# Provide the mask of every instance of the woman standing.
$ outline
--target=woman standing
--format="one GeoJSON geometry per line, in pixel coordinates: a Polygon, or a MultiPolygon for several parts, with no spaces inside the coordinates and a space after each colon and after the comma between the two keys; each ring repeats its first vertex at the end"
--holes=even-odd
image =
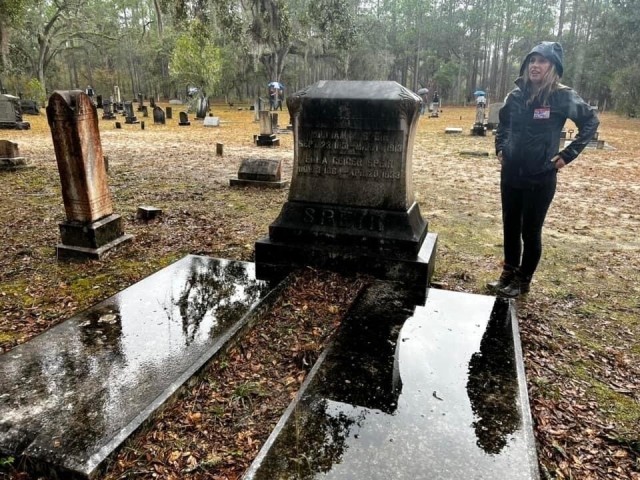
{"type": "Polygon", "coordinates": [[[515,297],[529,291],[531,280],[540,260],[542,251],[541,234],[545,217],[555,193],[557,172],[576,158],[596,133],[599,122],[596,112],[572,89],[560,83],[563,72],[563,48],[558,42],[541,42],[533,48],[523,61],[515,88],[509,93],[501,110],[495,140],[496,155],[501,165],[501,189],[504,253],[503,271],[498,281],[490,283],[488,287],[500,295],[507,297],[515,297]],[[568,117],[578,126],[579,132],[568,146],[559,151],[561,131],[568,117]]]}

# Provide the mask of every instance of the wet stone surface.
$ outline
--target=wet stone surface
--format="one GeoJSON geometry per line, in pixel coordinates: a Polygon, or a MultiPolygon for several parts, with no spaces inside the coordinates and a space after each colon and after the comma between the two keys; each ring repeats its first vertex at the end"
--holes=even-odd
{"type": "Polygon", "coordinates": [[[228,339],[246,322],[248,312],[271,290],[268,284],[255,279],[253,264],[194,256],[188,256],[70,319],[0,357],[0,455],[23,456],[33,467],[53,469],[63,478],[84,477],[96,471],[103,460],[136,428],[221,348],[228,339]]]}
{"type": "Polygon", "coordinates": [[[442,480],[455,479],[538,479],[537,462],[517,329],[513,329],[514,313],[508,302],[492,297],[429,289],[425,306],[414,307],[409,299],[398,289],[379,282],[362,297],[344,321],[336,341],[316,365],[297,403],[291,406],[245,476],[243,480],[290,479],[411,480],[429,478],[442,480]]]}

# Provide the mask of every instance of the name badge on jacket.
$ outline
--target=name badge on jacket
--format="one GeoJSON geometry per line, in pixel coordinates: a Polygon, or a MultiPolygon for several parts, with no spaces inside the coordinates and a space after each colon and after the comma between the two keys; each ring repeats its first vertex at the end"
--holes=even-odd
{"type": "Polygon", "coordinates": [[[542,120],[549,119],[550,117],[550,107],[546,107],[544,108],[538,108],[534,109],[533,119],[536,120],[542,120]]]}

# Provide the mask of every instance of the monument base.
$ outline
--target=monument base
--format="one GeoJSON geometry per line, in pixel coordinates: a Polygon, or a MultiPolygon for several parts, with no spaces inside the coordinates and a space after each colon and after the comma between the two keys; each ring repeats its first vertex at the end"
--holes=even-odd
{"type": "Polygon", "coordinates": [[[230,180],[230,186],[251,186],[271,188],[283,188],[288,185],[288,181],[275,181],[253,180],[234,178],[230,179],[230,180]]]}
{"type": "Polygon", "coordinates": [[[274,134],[260,134],[255,137],[255,141],[257,146],[279,146],[280,144],[279,138],[274,134]]]}
{"type": "Polygon", "coordinates": [[[31,128],[30,123],[28,122],[0,122],[0,129],[8,129],[27,130],[31,128]]]}
{"type": "Polygon", "coordinates": [[[0,171],[12,171],[24,169],[30,169],[35,167],[24,157],[15,157],[13,158],[0,158],[0,171]]]}
{"type": "Polygon", "coordinates": [[[396,281],[422,289],[427,287],[433,274],[438,234],[428,233],[418,253],[396,250],[385,251],[368,247],[339,245],[321,242],[309,243],[295,243],[275,241],[271,238],[265,238],[256,242],[255,247],[256,274],[258,278],[267,279],[282,278],[293,269],[309,265],[346,274],[353,274],[357,272],[367,273],[382,279],[396,281]]]}
{"type": "Polygon", "coordinates": [[[112,214],[99,220],[92,222],[64,222],[59,224],[62,243],[56,246],[57,259],[87,258],[100,259],[108,251],[123,243],[131,240],[134,236],[124,234],[121,215],[112,214]]]}
{"type": "Polygon", "coordinates": [[[486,136],[486,127],[481,123],[476,123],[472,126],[471,131],[471,135],[474,136],[486,136]]]}
{"type": "Polygon", "coordinates": [[[269,227],[269,238],[277,242],[292,243],[309,243],[324,242],[354,247],[366,247],[376,250],[400,251],[415,254],[419,251],[428,229],[428,224],[421,215],[419,205],[415,202],[406,210],[390,210],[294,201],[289,201],[284,204],[278,217],[269,227]]]}

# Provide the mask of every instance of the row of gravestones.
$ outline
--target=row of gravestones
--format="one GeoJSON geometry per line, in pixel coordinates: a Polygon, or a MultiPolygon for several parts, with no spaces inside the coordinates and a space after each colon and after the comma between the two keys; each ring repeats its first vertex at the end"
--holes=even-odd
{"type": "MultiPolygon", "coordinates": [[[[153,108],[153,116],[154,124],[166,124],[166,119],[172,119],[172,107],[166,107],[166,112],[160,107],[156,105],[153,108]]],[[[113,103],[109,100],[105,100],[102,104],[103,113],[102,118],[104,120],[112,120],[116,119],[116,111],[118,111],[118,105],[113,103]]],[[[123,107],[123,114],[125,117],[125,124],[135,124],[140,123],[134,113],[132,102],[124,102],[123,107]]],[[[190,123],[187,112],[181,111],[179,114],[179,126],[188,126],[190,123]]],[[[146,106],[142,105],[137,110],[143,112],[143,117],[148,117],[148,110],[146,106]]]]}
{"type": "MultiPolygon", "coordinates": [[[[131,239],[131,235],[124,235],[121,217],[113,212],[111,197],[107,185],[106,163],[102,151],[96,108],[91,99],[82,91],[60,91],[53,94],[49,100],[47,115],[52,134],[61,182],[67,220],[59,225],[62,242],[57,248],[57,258],[75,258],[79,257],[100,258],[106,251],[131,239]]],[[[250,181],[264,182],[279,187],[285,186],[280,177],[281,167],[265,166],[264,162],[250,163],[241,167],[238,179],[240,183],[250,181]],[[255,176],[264,171],[267,177],[255,176]]],[[[26,160],[19,155],[17,144],[3,140],[0,144],[0,168],[7,170],[26,166],[26,160]]],[[[273,117],[267,112],[261,112],[261,133],[258,137],[258,145],[277,145],[279,141],[273,132],[273,117]]],[[[131,102],[125,102],[127,123],[135,121],[131,102]]],[[[189,125],[186,112],[180,112],[180,125],[189,125]]],[[[154,110],[154,121],[156,111],[164,113],[157,105],[154,110]]]]}

